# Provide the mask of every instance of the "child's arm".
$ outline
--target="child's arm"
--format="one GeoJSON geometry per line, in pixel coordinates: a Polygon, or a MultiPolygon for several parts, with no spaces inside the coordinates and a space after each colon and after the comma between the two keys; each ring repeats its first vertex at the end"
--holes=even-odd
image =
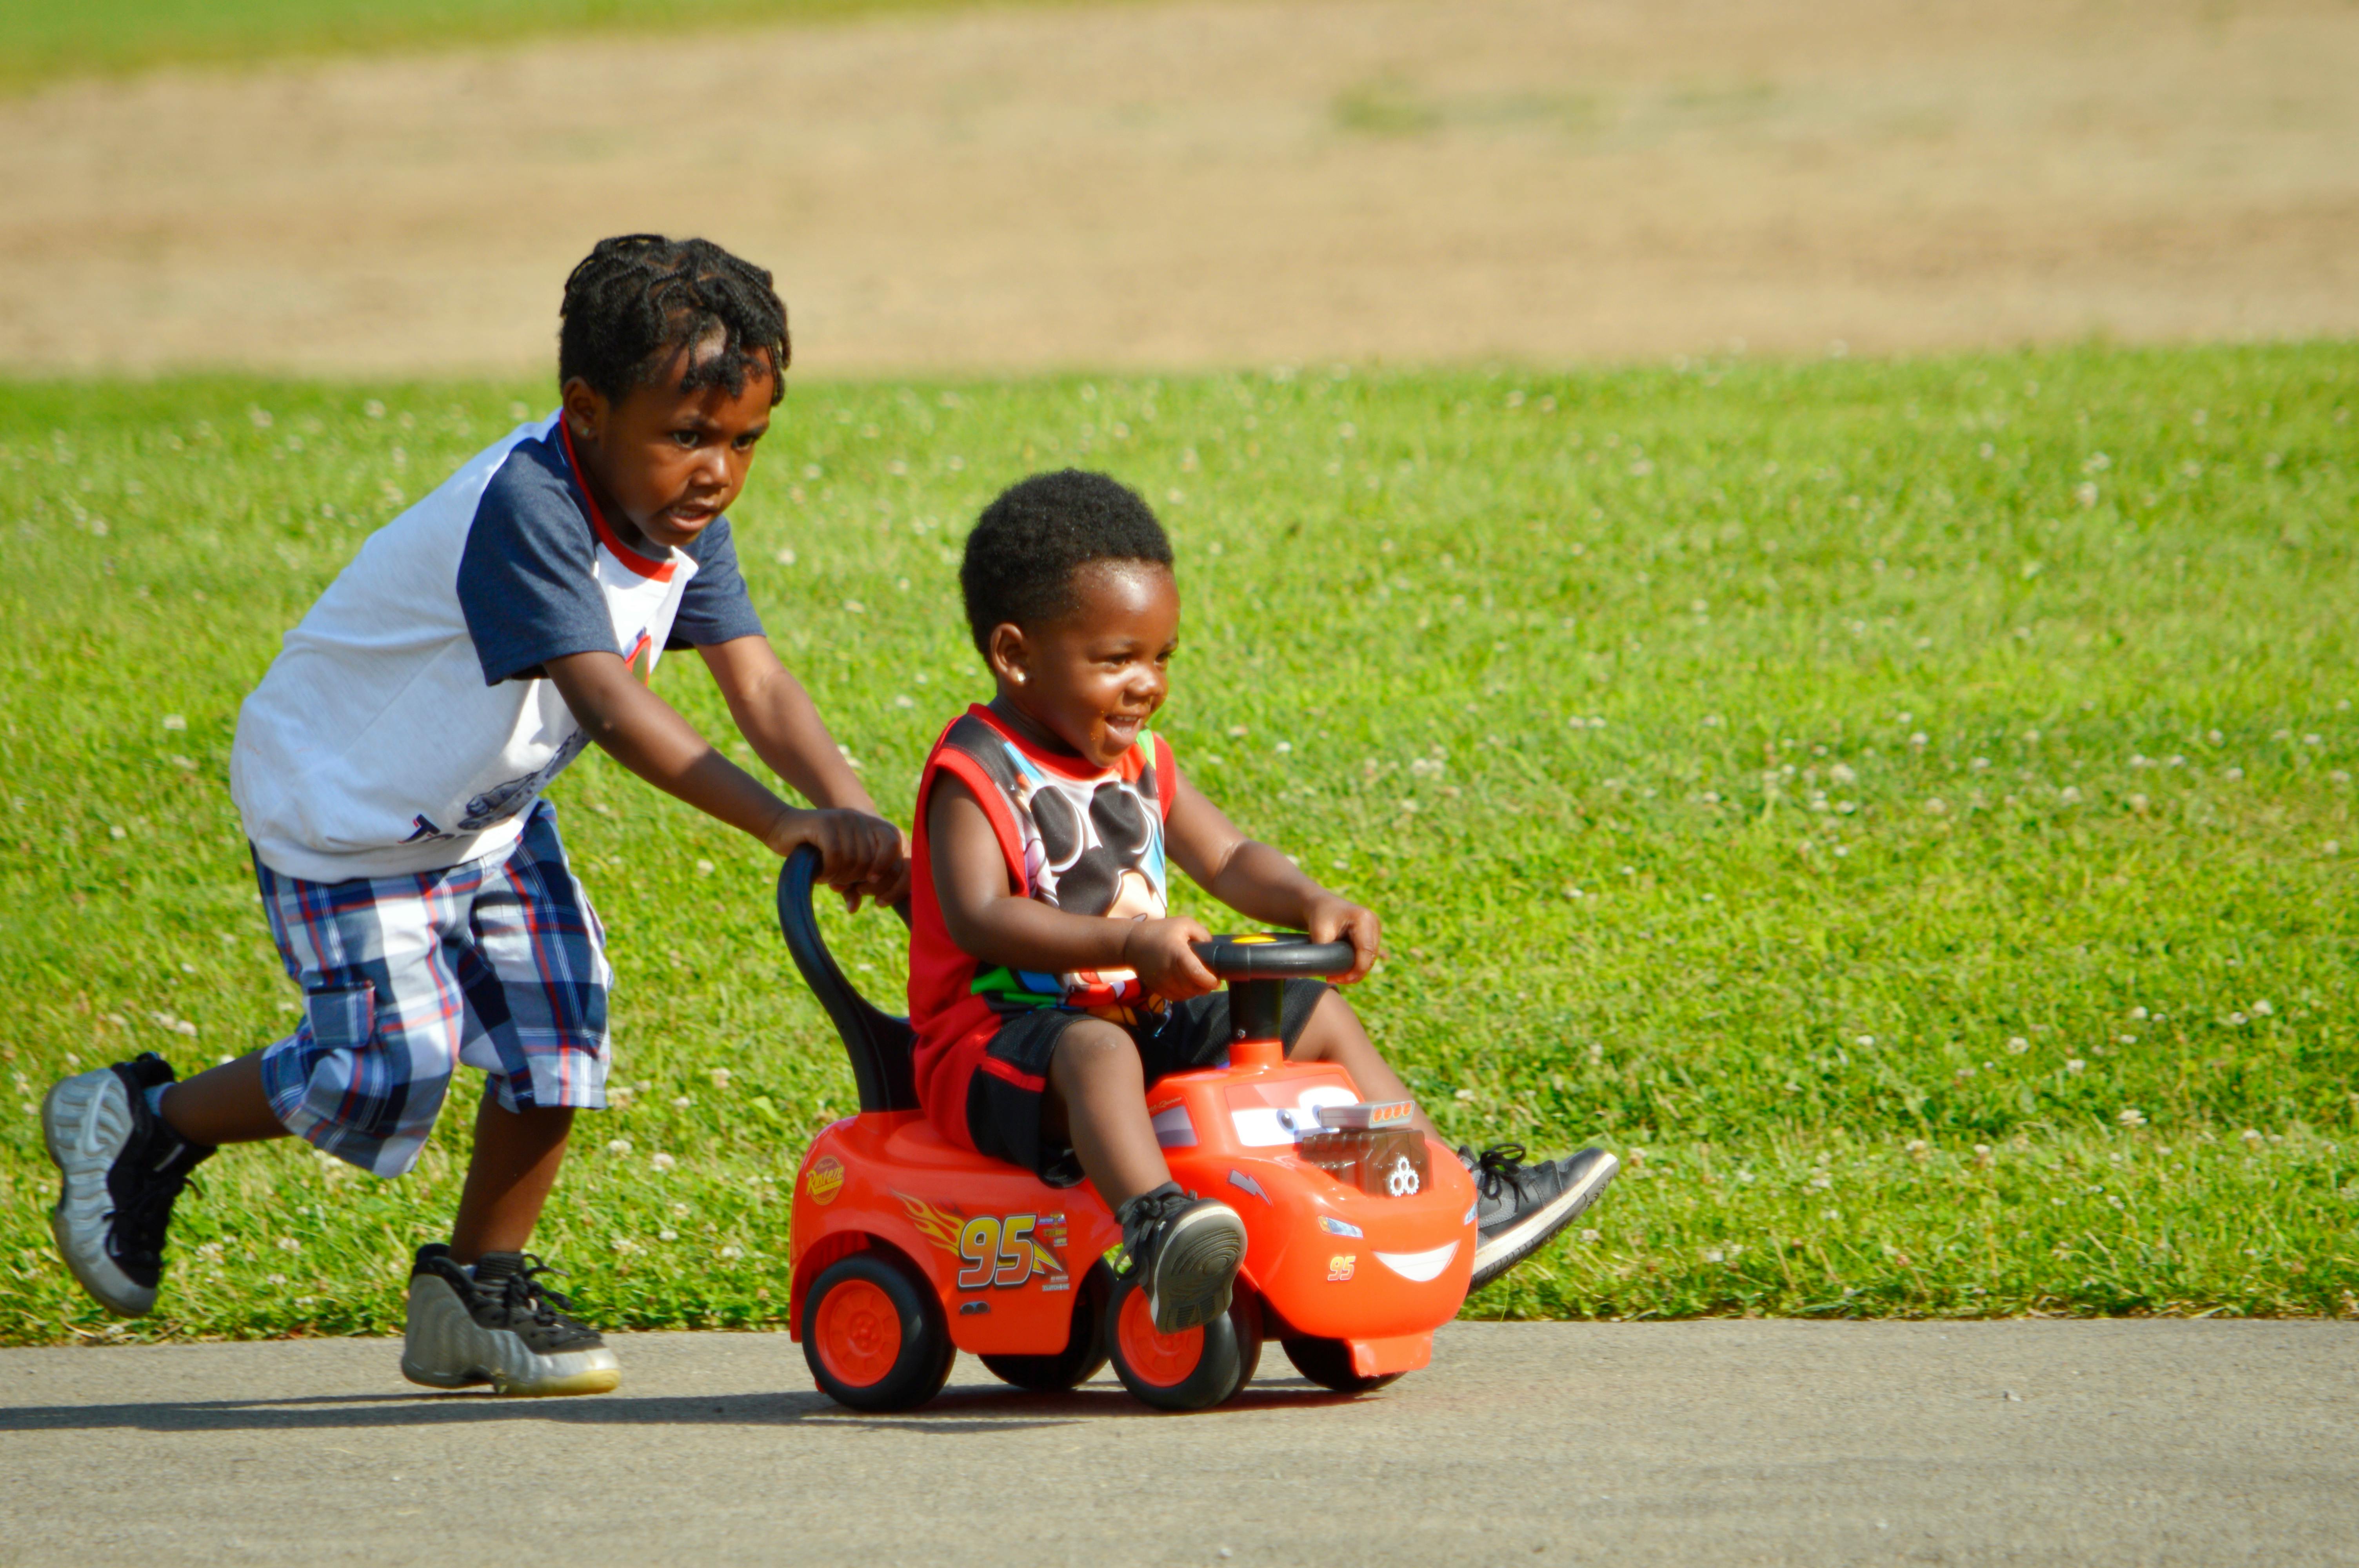
{"type": "Polygon", "coordinates": [[[1169,857],[1212,897],[1253,920],[1302,930],[1316,943],[1349,939],[1354,950],[1354,966],[1340,981],[1348,984],[1364,977],[1379,955],[1380,927],[1375,914],[1317,884],[1275,848],[1249,839],[1181,775],[1165,827],[1169,857]]]}
{"type": "Polygon", "coordinates": [[[1010,890],[1006,864],[989,820],[968,786],[954,777],[938,774],[929,790],[927,810],[933,884],[948,934],[959,948],[986,962],[1046,973],[1119,968],[1133,968],[1149,990],[1176,1000],[1204,994],[1220,983],[1188,945],[1211,935],[1199,922],[1183,918],[1120,920],[1061,911],[1010,890]]]}
{"type": "Polygon", "coordinates": [[[860,892],[878,893],[906,885],[908,873],[898,831],[878,816],[855,809],[802,809],[791,806],[710,745],[684,719],[636,679],[626,663],[615,653],[586,652],[547,660],[546,672],[589,737],[631,772],[706,814],[748,833],[782,857],[806,842],[821,849],[823,879],[855,904],[860,892]]]}
{"type": "MultiPolygon", "coordinates": [[[[801,683],[782,665],[766,637],[748,635],[699,649],[727,704],[737,729],[766,765],[815,805],[881,816],[873,800],[845,760],[801,683]]],[[[880,903],[897,903],[908,894],[908,838],[895,829],[899,860],[890,884],[868,889],[880,903]]]]}

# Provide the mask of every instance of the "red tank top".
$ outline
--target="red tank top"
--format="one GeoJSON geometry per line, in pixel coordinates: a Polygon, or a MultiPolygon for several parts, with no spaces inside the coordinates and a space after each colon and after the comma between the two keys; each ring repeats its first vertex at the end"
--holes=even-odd
{"type": "Polygon", "coordinates": [[[929,819],[930,786],[946,773],[970,789],[992,824],[1013,890],[1069,912],[1122,919],[1163,917],[1169,905],[1164,827],[1178,774],[1169,746],[1159,736],[1146,735],[1110,769],[1043,751],[1019,736],[983,705],[974,705],[948,726],[926,760],[916,799],[908,1001],[921,1096],[934,1063],[949,1046],[1006,1016],[1045,1007],[1070,1007],[1127,1023],[1162,1006],[1127,968],[1045,974],[985,964],[952,943],[943,922],[931,872],[929,819]]]}

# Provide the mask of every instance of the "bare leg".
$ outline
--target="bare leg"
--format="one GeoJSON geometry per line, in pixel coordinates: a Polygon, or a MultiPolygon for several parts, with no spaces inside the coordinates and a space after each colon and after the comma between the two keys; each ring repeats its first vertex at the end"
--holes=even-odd
{"type": "Polygon", "coordinates": [[[256,1050],[168,1087],[159,1104],[162,1119],[175,1131],[194,1143],[213,1146],[288,1137],[290,1132],[271,1110],[260,1072],[261,1053],[256,1050]]]}
{"type": "Polygon", "coordinates": [[[487,1252],[512,1252],[525,1249],[561,1165],[573,1113],[571,1108],[530,1108],[512,1113],[500,1108],[495,1096],[486,1091],[478,1110],[473,1150],[452,1231],[451,1259],[461,1265],[473,1264],[487,1252]]]}
{"type": "Polygon", "coordinates": [[[1082,1168],[1109,1208],[1114,1209],[1171,1179],[1145,1107],[1145,1075],[1137,1046],[1126,1032],[1104,1021],[1088,1020],[1071,1024],[1059,1035],[1050,1061],[1048,1092],[1043,1108],[1044,1131],[1070,1138],[1082,1168]]]}
{"type": "MultiPolygon", "coordinates": [[[[1332,989],[1321,998],[1288,1057],[1294,1061],[1328,1061],[1343,1067],[1366,1099],[1377,1103],[1411,1099],[1412,1096],[1375,1048],[1354,1013],[1341,993],[1332,989]]],[[[1447,1145],[1447,1141],[1419,1107],[1412,1109],[1412,1125],[1431,1138],[1447,1145]]]]}

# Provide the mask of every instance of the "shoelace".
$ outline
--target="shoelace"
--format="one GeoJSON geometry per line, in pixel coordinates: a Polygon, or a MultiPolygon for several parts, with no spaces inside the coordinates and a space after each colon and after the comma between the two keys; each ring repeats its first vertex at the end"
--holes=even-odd
{"type": "Polygon", "coordinates": [[[539,1275],[563,1275],[565,1271],[546,1264],[537,1254],[521,1254],[522,1267],[500,1279],[501,1304],[508,1312],[525,1311],[542,1327],[553,1326],[559,1320],[560,1310],[570,1314],[576,1306],[565,1294],[540,1283],[539,1275]]]}
{"type": "Polygon", "coordinates": [[[192,1184],[191,1170],[194,1162],[175,1168],[182,1155],[177,1153],[163,1171],[150,1174],[130,1203],[110,1213],[124,1257],[159,1264],[172,1209],[180,1193],[192,1184]]]}
{"type": "Polygon", "coordinates": [[[1496,1196],[1503,1187],[1511,1189],[1520,1197],[1523,1192],[1520,1168],[1527,1158],[1526,1146],[1511,1142],[1493,1146],[1483,1151],[1477,1159],[1474,1173],[1479,1191],[1485,1196],[1496,1196]]]}

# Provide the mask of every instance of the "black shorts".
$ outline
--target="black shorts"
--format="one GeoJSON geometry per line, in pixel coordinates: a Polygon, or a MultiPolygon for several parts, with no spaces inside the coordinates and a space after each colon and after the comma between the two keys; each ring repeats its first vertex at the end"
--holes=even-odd
{"type": "MultiPolygon", "coordinates": [[[[971,1073],[966,1105],[967,1128],[978,1152],[1032,1170],[1051,1186],[1069,1187],[1083,1179],[1071,1143],[1043,1135],[1043,1100],[1052,1052],[1064,1030],[1094,1015],[1057,1007],[1010,1017],[991,1038],[984,1054],[1016,1071],[1026,1082],[986,1069],[971,1073]]],[[[1226,1058],[1231,1031],[1228,992],[1223,989],[1168,1005],[1155,1027],[1129,1029],[1140,1053],[1147,1086],[1175,1073],[1221,1065],[1226,1058]]],[[[1323,980],[1296,979],[1283,982],[1280,1039],[1290,1056],[1321,997],[1332,988],[1323,980]]]]}

